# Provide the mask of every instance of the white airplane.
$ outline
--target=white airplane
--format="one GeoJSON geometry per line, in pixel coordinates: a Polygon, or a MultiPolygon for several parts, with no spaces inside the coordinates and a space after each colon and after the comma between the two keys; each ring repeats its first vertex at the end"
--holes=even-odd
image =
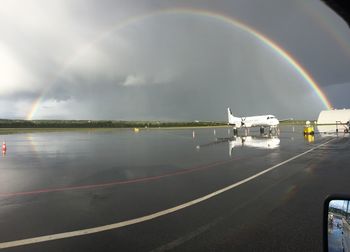
{"type": "Polygon", "coordinates": [[[279,121],[275,116],[271,115],[252,116],[248,117],[234,117],[229,107],[227,110],[228,114],[228,124],[232,126],[233,126],[235,133],[237,133],[237,129],[240,128],[260,127],[260,133],[264,133],[264,128],[269,128],[270,133],[273,128],[275,128],[276,129],[279,124],[279,121]]]}
{"type": "Polygon", "coordinates": [[[231,156],[232,151],[234,147],[241,146],[243,146],[262,149],[274,149],[279,147],[280,143],[280,139],[277,137],[256,137],[249,136],[245,137],[235,137],[229,140],[229,155],[231,156]]]}

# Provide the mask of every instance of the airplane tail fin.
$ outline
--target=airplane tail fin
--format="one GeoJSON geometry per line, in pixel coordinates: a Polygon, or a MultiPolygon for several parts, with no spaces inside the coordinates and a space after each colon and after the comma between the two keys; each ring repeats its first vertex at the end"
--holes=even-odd
{"type": "Polygon", "coordinates": [[[231,109],[229,107],[227,108],[228,118],[228,122],[231,126],[232,124],[236,125],[239,118],[233,116],[231,109]]]}
{"type": "Polygon", "coordinates": [[[232,116],[232,112],[230,108],[228,106],[227,111],[228,117],[228,121],[230,124],[230,120],[233,115],[232,116]]]}

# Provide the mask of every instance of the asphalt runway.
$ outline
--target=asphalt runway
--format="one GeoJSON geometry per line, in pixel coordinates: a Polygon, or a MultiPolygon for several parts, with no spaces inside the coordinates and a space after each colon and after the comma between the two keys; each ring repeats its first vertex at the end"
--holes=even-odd
{"type": "Polygon", "coordinates": [[[225,128],[187,130],[141,130],[138,134],[127,130],[103,130],[99,131],[22,134],[4,136],[8,144],[8,151],[0,160],[0,248],[10,251],[223,251],[231,250],[238,251],[322,251],[322,219],[324,199],[330,194],[350,193],[349,179],[350,143],[349,135],[304,137],[300,128],[285,126],[277,137],[261,136],[255,131],[250,132],[250,136],[232,137],[232,132],[225,128]]]}

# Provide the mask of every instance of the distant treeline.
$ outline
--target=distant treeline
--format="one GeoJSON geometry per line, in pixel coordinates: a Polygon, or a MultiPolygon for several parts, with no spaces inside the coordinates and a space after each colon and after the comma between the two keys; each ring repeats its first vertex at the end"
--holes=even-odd
{"type": "Polygon", "coordinates": [[[340,214],[344,216],[349,216],[350,214],[345,211],[342,209],[337,208],[330,206],[329,208],[329,212],[340,214]]]}
{"type": "Polygon", "coordinates": [[[0,128],[143,128],[147,127],[151,128],[166,127],[189,127],[212,126],[222,126],[228,124],[225,122],[199,121],[201,122],[172,122],[150,121],[118,121],[108,120],[104,121],[100,120],[93,121],[95,120],[16,120],[0,119],[0,128]]]}

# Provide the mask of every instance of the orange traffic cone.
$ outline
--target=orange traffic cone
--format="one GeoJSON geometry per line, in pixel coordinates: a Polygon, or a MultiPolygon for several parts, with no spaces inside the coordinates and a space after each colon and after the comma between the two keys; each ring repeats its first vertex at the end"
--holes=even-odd
{"type": "Polygon", "coordinates": [[[2,151],[4,154],[7,150],[6,142],[3,142],[2,147],[2,151]]]}

